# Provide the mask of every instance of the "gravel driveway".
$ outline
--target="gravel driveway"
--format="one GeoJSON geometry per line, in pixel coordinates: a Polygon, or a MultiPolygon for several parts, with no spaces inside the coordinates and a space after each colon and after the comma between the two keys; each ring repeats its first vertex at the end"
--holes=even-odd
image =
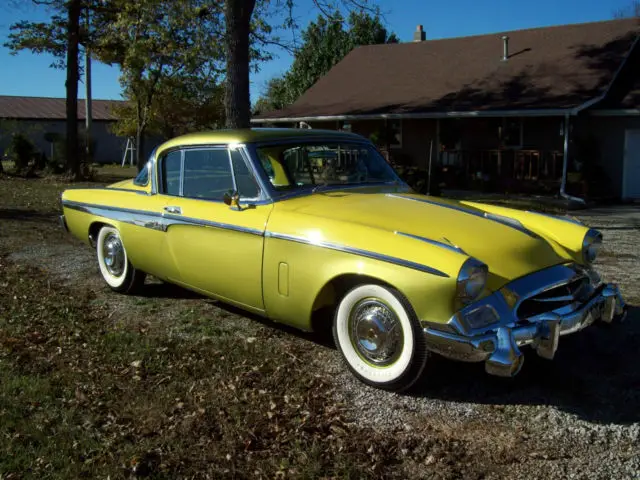
{"type": "Polygon", "coordinates": [[[600,479],[640,478],[640,307],[640,207],[617,207],[580,212],[579,219],[603,232],[605,247],[596,265],[605,280],[618,283],[631,307],[627,321],[621,325],[592,327],[578,334],[562,338],[555,359],[549,363],[528,351],[522,372],[514,379],[495,378],[485,374],[482,364],[464,364],[433,357],[418,393],[410,396],[387,393],[363,386],[341,367],[335,354],[329,364],[340,387],[338,399],[347,405],[356,421],[392,435],[411,429],[420,431],[426,436],[443,433],[450,435],[455,455],[445,451],[439,456],[414,457],[416,477],[432,478],[431,464],[450,461],[453,474],[457,464],[470,460],[482,461],[476,453],[479,449],[495,467],[490,477],[529,478],[577,478],[600,479]]]}
{"type": "MultiPolygon", "coordinates": [[[[514,379],[495,378],[485,374],[482,364],[463,364],[432,356],[418,391],[410,395],[397,395],[370,388],[354,379],[342,364],[335,349],[304,339],[317,352],[319,368],[335,380],[335,401],[345,406],[353,424],[376,430],[397,441],[398,448],[404,457],[403,468],[411,478],[539,478],[640,479],[640,298],[640,208],[621,207],[580,212],[579,218],[604,232],[605,248],[597,264],[605,280],[619,283],[630,308],[628,320],[624,324],[611,326],[594,326],[578,334],[562,338],[556,358],[549,363],[528,351],[523,371],[514,379]]],[[[42,240],[14,251],[10,258],[16,261],[35,262],[69,282],[82,281],[95,288],[102,289],[91,251],[74,243],[56,244],[47,233],[42,240]],[[69,269],[79,274],[70,276],[69,269]]],[[[371,457],[376,455],[375,448],[371,447],[371,457]]]]}

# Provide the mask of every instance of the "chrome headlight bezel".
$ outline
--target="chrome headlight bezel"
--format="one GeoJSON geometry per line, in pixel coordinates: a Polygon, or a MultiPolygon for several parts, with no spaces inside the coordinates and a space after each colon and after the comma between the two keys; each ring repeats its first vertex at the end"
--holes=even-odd
{"type": "Polygon", "coordinates": [[[488,269],[487,265],[472,257],[465,261],[461,268],[457,278],[456,291],[456,299],[464,305],[468,305],[477,299],[481,295],[485,288],[488,276],[488,269]]]}
{"type": "Polygon", "coordinates": [[[586,233],[583,239],[582,246],[582,255],[583,261],[586,265],[590,265],[596,260],[599,250],[602,245],[602,234],[598,231],[594,229],[589,229],[586,233]]]}

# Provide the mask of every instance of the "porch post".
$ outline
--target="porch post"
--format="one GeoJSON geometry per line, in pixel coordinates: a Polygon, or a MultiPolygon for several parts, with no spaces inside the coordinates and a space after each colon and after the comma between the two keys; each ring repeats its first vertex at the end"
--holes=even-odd
{"type": "Polygon", "coordinates": [[[440,118],[436,119],[436,155],[437,153],[436,159],[436,163],[439,164],[440,162],[440,154],[441,150],[440,143],[440,118]]]}
{"type": "Polygon", "coordinates": [[[564,141],[563,164],[563,170],[562,175],[560,192],[560,196],[566,199],[584,204],[586,203],[584,199],[576,197],[570,195],[565,192],[567,179],[568,163],[569,140],[570,122],[570,114],[566,112],[564,119],[565,124],[564,127],[564,141]]]}
{"type": "Polygon", "coordinates": [[[567,178],[568,164],[569,137],[569,125],[570,117],[568,113],[564,116],[564,138],[563,161],[563,166],[561,184],[560,192],[561,196],[564,196],[565,192],[567,178]]]}

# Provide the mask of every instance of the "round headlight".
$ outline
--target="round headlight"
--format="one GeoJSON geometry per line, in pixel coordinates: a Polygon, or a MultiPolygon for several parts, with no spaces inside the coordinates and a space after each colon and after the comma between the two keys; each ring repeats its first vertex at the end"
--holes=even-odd
{"type": "Polygon", "coordinates": [[[488,273],[488,267],[483,263],[473,258],[469,258],[463,265],[459,273],[457,280],[457,298],[465,304],[472,303],[483,291],[486,284],[488,273]]]}
{"type": "Polygon", "coordinates": [[[602,234],[596,230],[590,228],[585,235],[582,245],[582,253],[585,264],[590,264],[594,262],[597,256],[602,245],[602,234]]]}

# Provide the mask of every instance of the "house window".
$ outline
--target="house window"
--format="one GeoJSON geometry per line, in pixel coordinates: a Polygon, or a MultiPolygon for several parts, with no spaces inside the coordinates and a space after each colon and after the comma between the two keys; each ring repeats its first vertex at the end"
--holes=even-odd
{"type": "Polygon", "coordinates": [[[398,119],[396,120],[389,120],[388,125],[390,136],[390,144],[389,144],[391,148],[402,148],[402,120],[398,119]]]}
{"type": "Polygon", "coordinates": [[[499,128],[500,142],[503,147],[517,148],[521,148],[523,143],[523,118],[504,118],[502,124],[499,128]]]}

